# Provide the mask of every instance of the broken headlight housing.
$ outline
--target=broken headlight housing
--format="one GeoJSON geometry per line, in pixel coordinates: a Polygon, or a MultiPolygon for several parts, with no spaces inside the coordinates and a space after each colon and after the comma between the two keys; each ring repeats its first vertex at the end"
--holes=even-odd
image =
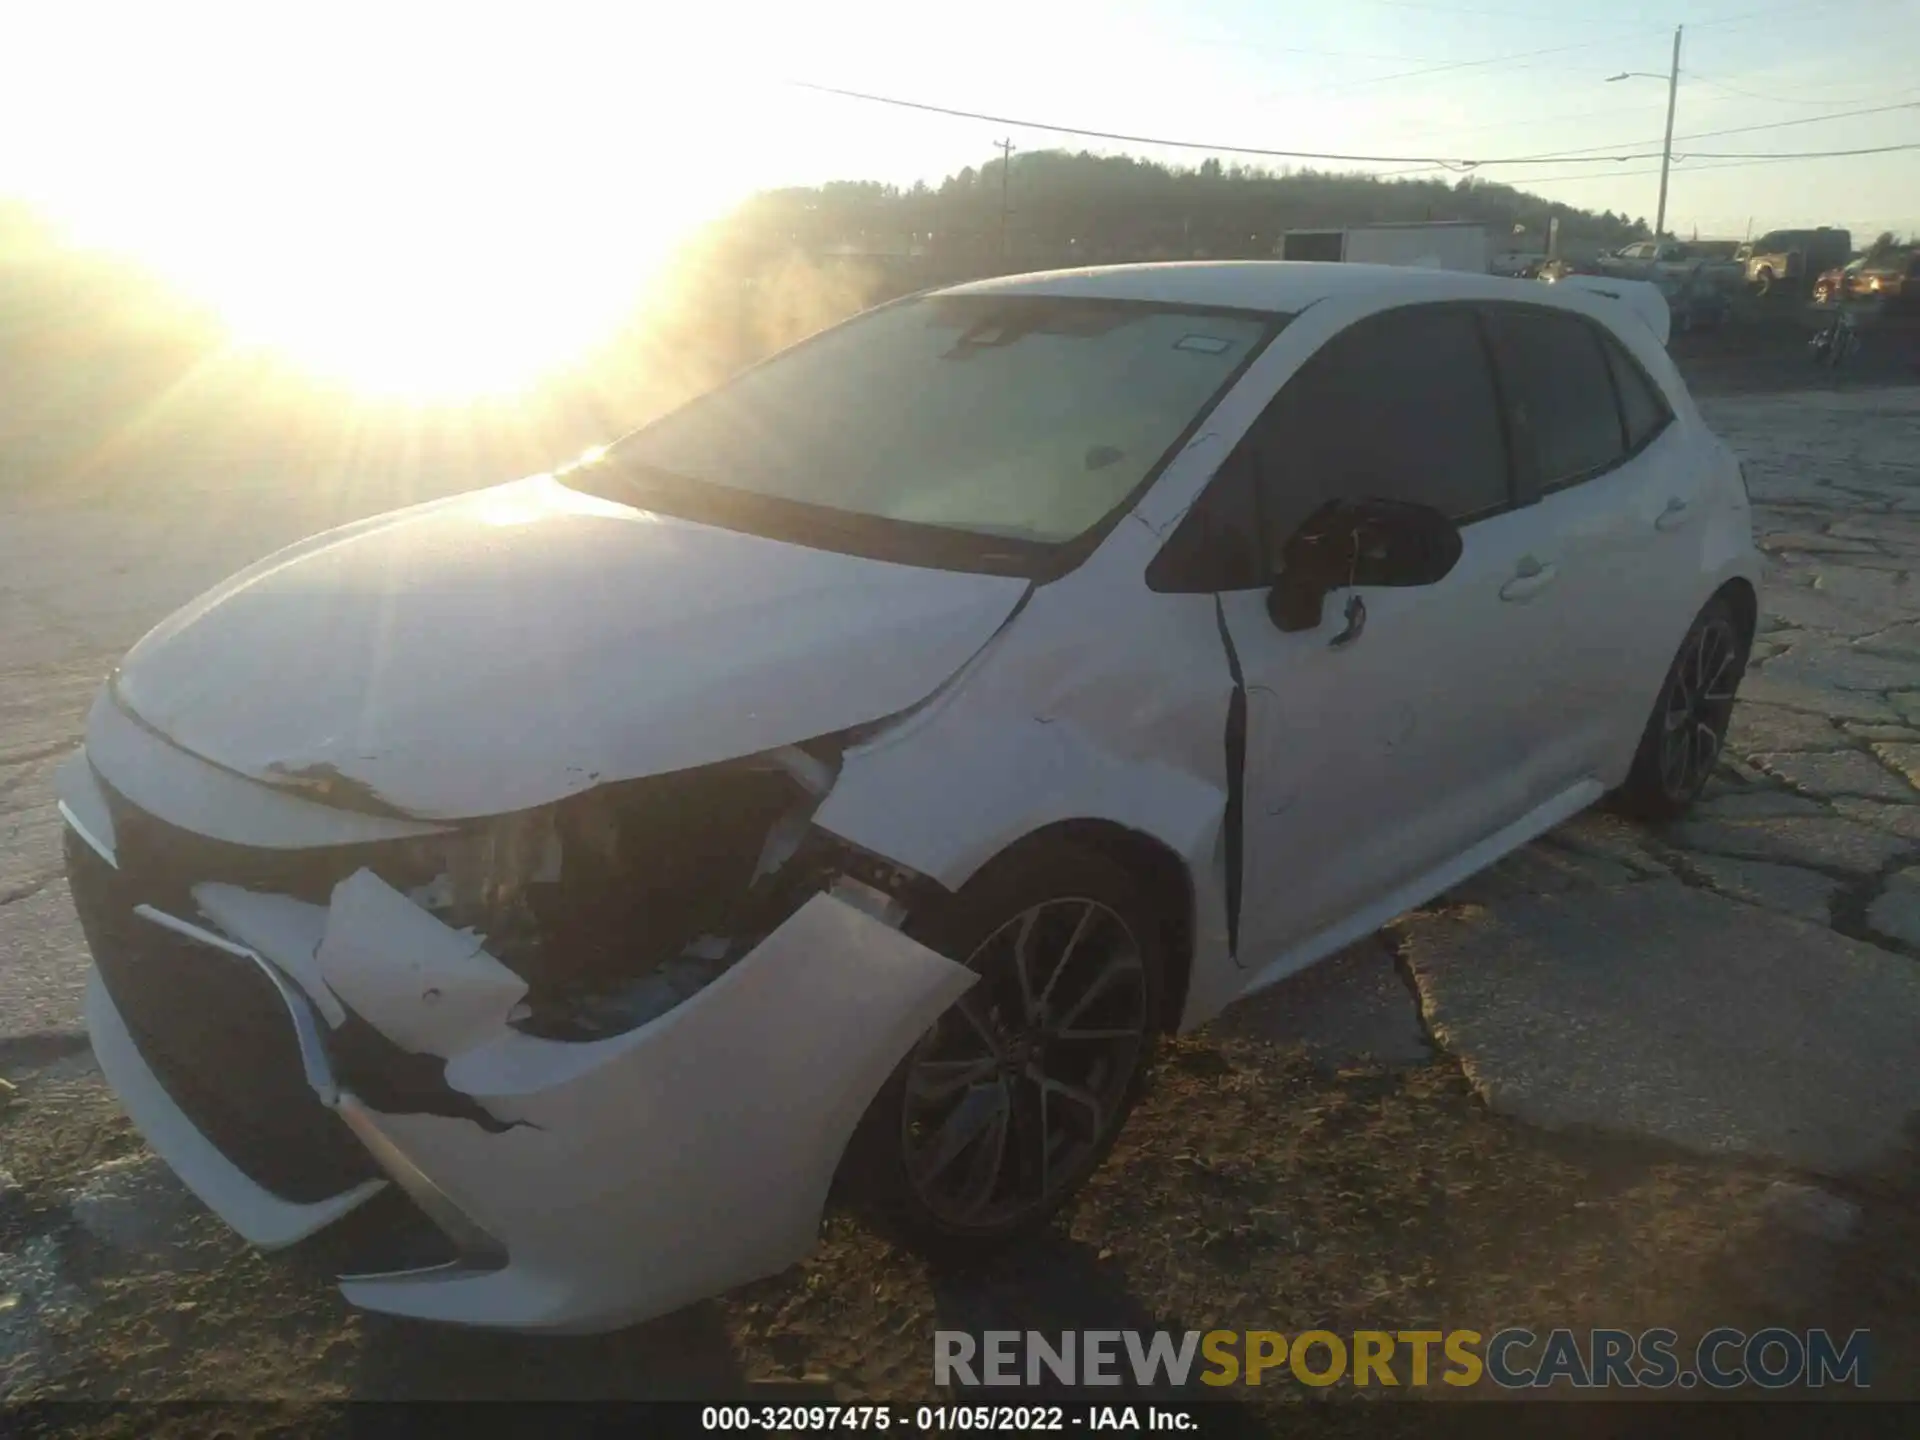
{"type": "Polygon", "coordinates": [[[562,870],[562,853],[554,808],[549,807],[494,819],[449,834],[405,842],[397,859],[411,877],[419,877],[406,893],[419,905],[461,928],[477,928],[492,938],[492,923],[523,899],[529,885],[557,883],[562,870]]]}
{"type": "Polygon", "coordinates": [[[389,882],[450,927],[468,931],[530,986],[521,1027],[555,1038],[588,1038],[633,1027],[698,990],[758,941],[772,901],[779,902],[819,797],[831,783],[831,766],[799,751],[762,756],[604,786],[550,806],[490,820],[397,847],[389,882]]]}

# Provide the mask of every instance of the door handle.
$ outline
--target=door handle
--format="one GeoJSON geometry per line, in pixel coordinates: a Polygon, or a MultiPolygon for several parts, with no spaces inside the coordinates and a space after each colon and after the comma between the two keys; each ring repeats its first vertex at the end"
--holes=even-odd
{"type": "Polygon", "coordinates": [[[1686,522],[1690,515],[1690,505],[1688,501],[1676,496],[1669,499],[1663,511],[1655,520],[1656,528],[1666,532],[1678,527],[1686,522]]]}
{"type": "Polygon", "coordinates": [[[1557,579],[1557,567],[1551,563],[1543,564],[1529,558],[1521,562],[1514,577],[1501,586],[1500,598],[1506,601],[1524,601],[1544,590],[1557,579]]]}

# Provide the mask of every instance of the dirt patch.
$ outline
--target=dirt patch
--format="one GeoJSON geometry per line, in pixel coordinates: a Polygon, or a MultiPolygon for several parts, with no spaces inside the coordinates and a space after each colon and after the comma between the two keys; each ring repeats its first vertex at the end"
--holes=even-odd
{"type": "Polygon", "coordinates": [[[1815,364],[1807,348],[1820,317],[1798,313],[1761,322],[1731,324],[1715,329],[1675,335],[1668,349],[1694,395],[1707,395],[1853,389],[1920,383],[1920,322],[1890,321],[1863,328],[1860,350],[1837,370],[1815,364]]]}
{"type": "MultiPolygon", "coordinates": [[[[14,1386],[13,1399],[278,1400],[276,1434],[324,1433],[340,1421],[324,1402],[349,1399],[587,1399],[764,1396],[766,1389],[840,1400],[929,1398],[935,1329],[1325,1329],[1674,1327],[1687,1339],[1714,1325],[1865,1328],[1875,1331],[1875,1396],[1920,1395],[1912,1358],[1920,1352],[1918,1159],[1853,1187],[1847,1197],[1863,1217],[1844,1241],[1783,1228],[1768,1200],[1782,1176],[1762,1166],[1716,1163],[1594,1136],[1546,1136],[1488,1113],[1450,1060],[1402,1070],[1317,1068],[1302,1050],[1201,1036],[1172,1044],[1139,1113],[1069,1219],[1052,1237],[964,1273],[938,1270],[845,1213],[830,1214],[816,1252],[786,1273],[653,1323],[601,1338],[536,1339],[421,1326],[348,1311],[312,1256],[258,1257],[196,1211],[167,1246],[130,1254],[78,1223],[72,1197],[88,1173],[125,1164],[140,1148],[97,1079],[21,1080],[21,1098],[0,1117],[0,1141],[18,1188],[0,1213],[0,1248],[57,1241],[61,1278],[80,1300],[55,1319],[60,1364],[14,1386]]],[[[1289,1382],[1229,1392],[1241,1417],[1260,1429],[1316,1394],[1289,1382]]],[[[83,1433],[114,1434],[126,1417],[78,1410],[83,1433]]]]}

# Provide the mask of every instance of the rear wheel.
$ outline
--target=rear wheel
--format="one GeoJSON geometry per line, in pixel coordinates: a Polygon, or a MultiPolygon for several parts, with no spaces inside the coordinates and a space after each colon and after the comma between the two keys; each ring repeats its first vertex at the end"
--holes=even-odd
{"type": "Polygon", "coordinates": [[[1142,905],[1143,889],[1122,865],[1090,849],[1062,846],[997,862],[916,930],[916,938],[979,973],[981,979],[934,1023],[897,1067],[864,1118],[852,1152],[854,1183],[896,1229],[928,1248],[952,1254],[986,1251],[1043,1229],[1105,1157],[1139,1096],[1154,1048],[1166,962],[1158,919],[1142,905]]]}
{"type": "Polygon", "coordinates": [[[1644,731],[1628,777],[1618,796],[1622,809],[1645,819],[1676,819],[1692,805],[1711,776],[1723,746],[1737,690],[1747,659],[1749,640],[1731,602],[1717,595],[1697,616],[1672,663],[1644,731]]]}

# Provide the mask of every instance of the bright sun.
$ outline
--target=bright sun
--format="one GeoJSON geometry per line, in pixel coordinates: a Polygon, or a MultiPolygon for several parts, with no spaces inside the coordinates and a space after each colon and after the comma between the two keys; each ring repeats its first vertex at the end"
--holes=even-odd
{"type": "Polygon", "coordinates": [[[314,375],[378,397],[432,400],[510,393],[531,384],[587,349],[623,321],[685,227],[668,218],[632,215],[590,191],[574,204],[522,194],[516,202],[477,203],[461,196],[370,195],[360,187],[335,201],[338,209],[270,230],[244,225],[147,236],[137,245],[145,260],[219,315],[237,346],[273,353],[314,375]]]}
{"type": "Polygon", "coordinates": [[[133,8],[115,17],[116,44],[101,49],[92,87],[111,107],[73,106],[45,128],[35,195],[81,241],[131,253],[217,314],[237,342],[369,395],[414,400],[461,399],[516,392],[562,366],[622,322],[678,243],[746,187],[673,132],[693,78],[636,71],[628,41],[575,26],[493,16],[472,7],[367,7],[343,3],[296,19],[280,7],[223,7],[190,26],[173,7],[133,8]]]}

